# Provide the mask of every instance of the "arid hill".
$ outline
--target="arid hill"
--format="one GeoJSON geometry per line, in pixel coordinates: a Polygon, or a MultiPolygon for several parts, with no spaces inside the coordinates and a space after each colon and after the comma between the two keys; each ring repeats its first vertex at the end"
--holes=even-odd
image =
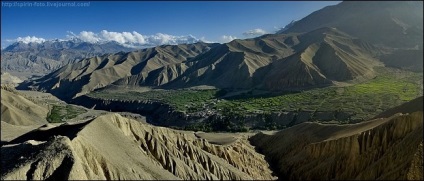
{"type": "Polygon", "coordinates": [[[376,75],[372,67],[382,65],[376,58],[372,58],[380,52],[374,46],[358,39],[353,38],[346,34],[334,28],[322,28],[294,37],[300,42],[292,47],[298,50],[292,55],[283,59],[276,60],[269,66],[264,68],[261,73],[259,70],[257,74],[264,74],[264,77],[258,77],[259,80],[264,80],[262,83],[266,90],[281,90],[297,88],[321,86],[326,85],[331,85],[336,82],[351,81],[361,81],[368,80],[376,75]]]}
{"type": "Polygon", "coordinates": [[[336,81],[362,81],[374,77],[373,66],[383,66],[375,57],[380,52],[375,47],[358,39],[353,38],[346,34],[333,28],[322,28],[311,32],[302,34],[287,34],[266,35],[258,38],[243,40],[235,40],[226,44],[209,44],[201,43],[186,45],[164,46],[127,53],[112,54],[83,60],[83,61],[63,67],[56,71],[37,80],[23,85],[46,91],[63,98],[72,98],[86,94],[94,90],[108,86],[112,84],[124,86],[144,86],[166,88],[181,88],[204,85],[213,86],[219,88],[228,88],[249,89],[256,88],[275,91],[294,88],[307,88],[332,85],[336,81]]]}
{"type": "Polygon", "coordinates": [[[336,5],[326,7],[314,12],[298,21],[291,23],[289,27],[277,32],[282,34],[309,32],[324,27],[334,27],[353,36],[366,41],[378,47],[385,47],[385,53],[378,58],[387,66],[422,72],[423,67],[423,1],[344,1],[336,5]]]}
{"type": "Polygon", "coordinates": [[[22,134],[30,131],[42,125],[47,123],[46,118],[48,114],[48,110],[47,106],[37,104],[21,95],[14,89],[13,85],[7,84],[2,84],[1,87],[1,137],[1,141],[9,141],[17,137],[22,134]]]}
{"type": "Polygon", "coordinates": [[[295,33],[307,32],[324,27],[334,27],[353,36],[367,41],[374,44],[397,48],[412,48],[418,46],[423,49],[423,2],[418,1],[344,1],[336,5],[326,7],[314,12],[302,19],[293,23],[289,28],[285,29],[279,33],[295,33]]]}
{"type": "MultiPolygon", "coordinates": [[[[356,124],[340,125],[312,123],[303,123],[275,133],[258,133],[252,137],[252,133],[207,133],[175,130],[156,126],[123,117],[118,114],[106,114],[90,120],[64,123],[60,125],[51,125],[41,126],[10,141],[2,143],[1,151],[2,159],[2,168],[1,179],[48,179],[65,180],[108,179],[112,180],[121,179],[174,179],[248,180],[252,179],[259,180],[278,179],[293,179],[297,180],[310,179],[360,179],[373,180],[377,179],[418,180],[423,179],[423,149],[423,121],[422,112],[400,108],[405,112],[356,124]]],[[[417,104],[417,100],[406,104],[406,109],[411,104],[417,104]]]]}
{"type": "Polygon", "coordinates": [[[7,72],[1,72],[1,84],[8,84],[15,85],[20,83],[23,82],[22,80],[17,77],[12,75],[7,72]]]}
{"type": "Polygon", "coordinates": [[[300,88],[327,85],[332,84],[332,81],[342,81],[353,80],[358,78],[367,79],[374,76],[372,67],[378,65],[378,61],[372,57],[379,52],[371,45],[365,43],[333,28],[322,28],[314,31],[302,34],[286,34],[266,35],[258,38],[243,40],[235,40],[231,42],[212,49],[208,52],[192,60],[193,64],[184,74],[171,83],[164,85],[164,87],[169,87],[207,85],[214,86],[220,88],[239,88],[243,89],[258,88],[268,90],[277,90],[291,88],[300,88]]]}
{"type": "Polygon", "coordinates": [[[126,53],[108,54],[85,59],[79,62],[73,64],[69,64],[29,84],[39,90],[43,90],[48,91],[61,98],[71,98],[75,96],[83,95],[96,89],[104,87],[124,78],[128,78],[128,83],[138,83],[139,80],[143,80],[151,71],[156,70],[165,66],[180,63],[201,53],[210,49],[210,47],[216,44],[196,43],[195,44],[175,45],[165,45],[126,53]]]}
{"type": "Polygon", "coordinates": [[[18,93],[13,92],[13,88],[9,88],[6,86],[2,86],[1,91],[1,121],[3,125],[3,122],[14,125],[21,126],[25,126],[30,125],[47,123],[46,118],[48,112],[48,108],[38,105],[22,96],[17,94],[18,93]]]}
{"type": "Polygon", "coordinates": [[[120,179],[170,179],[174,180],[183,179],[246,180],[255,179],[264,180],[273,178],[267,164],[262,155],[258,154],[245,138],[236,140],[232,144],[222,145],[215,145],[202,138],[198,138],[191,132],[176,131],[171,129],[151,126],[137,121],[128,119],[116,114],[108,114],[84,123],[66,124],[53,128],[35,130],[17,138],[1,148],[2,160],[2,179],[58,179],[62,180],[75,179],[79,180],[92,179],[109,179],[113,180],[120,179]]]}
{"type": "MultiPolygon", "coordinates": [[[[309,179],[336,180],[351,180],[355,179],[366,180],[423,180],[423,120],[422,103],[420,100],[421,105],[421,109],[416,111],[399,108],[396,109],[412,113],[401,114],[401,113],[356,124],[348,125],[329,125],[314,123],[304,123],[276,133],[272,135],[260,133],[251,138],[251,143],[258,148],[259,152],[265,154],[266,158],[280,179],[311,180],[309,179]]],[[[416,100],[402,105],[409,109],[411,104],[419,107],[416,100]]]]}

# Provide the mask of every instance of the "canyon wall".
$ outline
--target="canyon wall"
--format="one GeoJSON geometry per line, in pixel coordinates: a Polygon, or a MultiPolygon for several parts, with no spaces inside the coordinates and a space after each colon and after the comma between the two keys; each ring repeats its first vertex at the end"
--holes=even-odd
{"type": "Polygon", "coordinates": [[[257,146],[259,151],[264,154],[276,172],[280,179],[299,180],[321,179],[326,180],[351,180],[355,179],[364,180],[374,180],[378,179],[387,180],[423,180],[422,171],[423,167],[421,158],[423,154],[422,150],[423,138],[423,112],[415,112],[410,114],[398,114],[388,118],[381,118],[356,124],[348,125],[325,125],[314,123],[307,123],[298,125],[279,132],[273,135],[269,135],[261,133],[256,135],[250,139],[253,145],[257,146]]]}

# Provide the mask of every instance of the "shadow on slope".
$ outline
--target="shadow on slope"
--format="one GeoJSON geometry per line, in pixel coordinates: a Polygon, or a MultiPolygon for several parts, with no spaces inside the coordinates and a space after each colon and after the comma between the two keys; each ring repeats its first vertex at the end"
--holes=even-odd
{"type": "Polygon", "coordinates": [[[422,109],[418,111],[408,110],[414,104],[422,101],[422,97],[405,104],[395,109],[405,112],[414,112],[409,114],[401,114],[389,115],[392,117],[380,118],[356,124],[344,125],[327,125],[315,123],[303,123],[271,135],[260,133],[250,138],[251,143],[256,146],[257,151],[264,154],[271,167],[277,175],[279,179],[300,180],[322,179],[325,180],[348,180],[352,179],[371,180],[379,179],[388,180],[413,180],[422,179],[422,167],[422,154],[423,134],[423,117],[422,109]]]}
{"type": "Polygon", "coordinates": [[[41,127],[37,129],[27,133],[9,142],[8,144],[11,144],[22,143],[29,140],[44,141],[49,141],[51,137],[58,136],[65,136],[69,138],[71,140],[76,137],[77,133],[81,130],[89,123],[93,120],[94,119],[81,123],[70,125],[66,123],[56,127],[48,129],[42,129],[46,126],[41,126],[41,127]]]}

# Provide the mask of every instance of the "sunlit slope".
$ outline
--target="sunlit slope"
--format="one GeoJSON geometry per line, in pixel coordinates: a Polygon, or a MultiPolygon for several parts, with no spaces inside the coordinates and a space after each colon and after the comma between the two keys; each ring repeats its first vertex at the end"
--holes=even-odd
{"type": "Polygon", "coordinates": [[[213,46],[214,44],[197,43],[187,45],[163,46],[135,51],[127,53],[108,54],[91,58],[85,59],[77,63],[67,65],[35,81],[21,86],[26,87],[28,86],[37,88],[39,90],[46,90],[59,97],[68,98],[85,94],[96,89],[101,88],[121,79],[127,79],[128,84],[132,83],[137,84],[139,79],[143,79],[151,71],[156,70],[165,66],[180,63],[203,52],[209,50],[208,46],[213,46]]]}
{"type": "Polygon", "coordinates": [[[45,107],[40,106],[22,96],[8,90],[1,88],[1,121],[10,124],[19,126],[23,126],[39,124],[47,123],[46,118],[49,110],[45,107]]]}
{"type": "Polygon", "coordinates": [[[367,80],[375,76],[374,67],[383,65],[374,57],[381,52],[373,46],[333,28],[323,28],[303,34],[284,34],[266,35],[257,38],[242,40],[237,40],[224,44],[210,44],[200,43],[185,45],[172,45],[140,50],[128,53],[113,54],[85,59],[80,62],[66,66],[42,78],[22,86],[29,86],[41,90],[47,90],[60,97],[68,98],[77,97],[112,84],[124,86],[145,86],[167,88],[183,88],[202,85],[206,85],[221,88],[249,89],[256,88],[274,91],[295,88],[305,88],[327,86],[339,81],[360,81],[367,80]]]}
{"type": "Polygon", "coordinates": [[[244,138],[227,145],[213,145],[204,139],[196,138],[193,132],[176,131],[171,129],[152,126],[128,119],[116,114],[107,114],[85,123],[65,125],[50,129],[33,131],[10,142],[20,144],[3,146],[0,153],[7,156],[2,165],[2,179],[75,179],[79,180],[92,179],[151,179],[173,179],[198,179],[203,180],[207,179],[240,180],[257,179],[261,180],[273,178],[267,164],[262,155],[256,153],[253,147],[244,138]],[[15,161],[22,156],[29,159],[15,161]],[[34,155],[29,158],[29,154],[34,155]]]}
{"type": "Polygon", "coordinates": [[[334,27],[351,35],[367,41],[373,44],[399,48],[410,48],[418,46],[422,49],[423,45],[423,2],[417,1],[387,1],[383,2],[375,1],[345,1],[333,6],[328,6],[312,13],[304,18],[296,22],[289,28],[278,33],[307,32],[324,27],[334,27]]]}

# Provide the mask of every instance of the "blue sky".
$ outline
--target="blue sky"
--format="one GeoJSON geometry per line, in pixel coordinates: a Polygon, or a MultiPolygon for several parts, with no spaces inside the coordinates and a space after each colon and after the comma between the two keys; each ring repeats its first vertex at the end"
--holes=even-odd
{"type": "Polygon", "coordinates": [[[110,2],[86,1],[90,3],[88,7],[37,7],[33,4],[25,7],[7,6],[2,1],[1,18],[1,31],[2,47],[10,44],[10,40],[14,40],[19,37],[33,36],[46,39],[65,38],[69,31],[77,34],[83,31],[98,33],[103,30],[111,32],[131,32],[135,31],[143,35],[152,35],[158,33],[181,36],[190,34],[198,38],[221,43],[224,35],[228,37],[247,38],[242,33],[256,29],[261,29],[268,33],[272,33],[287,24],[292,20],[298,20],[317,10],[329,5],[339,4],[339,1],[311,1],[291,2],[287,1],[249,2],[236,1],[232,2],[217,1],[199,2],[190,1],[186,2],[110,2]]]}

